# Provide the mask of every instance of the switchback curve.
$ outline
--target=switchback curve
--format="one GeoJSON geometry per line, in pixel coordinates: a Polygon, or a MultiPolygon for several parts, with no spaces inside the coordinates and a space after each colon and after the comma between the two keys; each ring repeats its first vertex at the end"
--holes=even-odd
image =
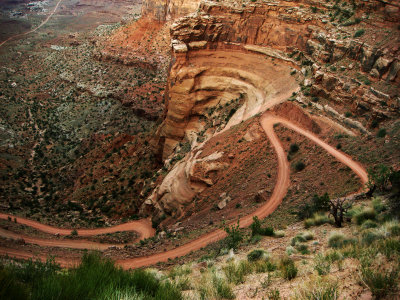
{"type": "MultiPolygon", "coordinates": [[[[347,155],[343,153],[321,140],[317,136],[286,119],[271,114],[267,112],[261,116],[260,122],[278,157],[278,172],[277,181],[273,193],[268,201],[254,212],[241,219],[240,227],[247,227],[252,223],[254,215],[263,219],[277,209],[286,193],[290,182],[290,166],[283,148],[278,137],[274,132],[273,125],[278,123],[301,134],[315,143],[337,159],[352,169],[360,179],[364,185],[368,179],[367,173],[363,167],[358,163],[354,161],[347,155]]],[[[188,243],[168,251],[147,256],[130,259],[117,260],[117,264],[125,269],[136,268],[147,266],[160,262],[164,262],[170,259],[185,255],[191,252],[202,248],[225,237],[226,233],[221,228],[212,232],[205,234],[194,240],[188,243]]],[[[18,258],[32,257],[33,255],[23,251],[15,250],[8,251],[4,248],[0,248],[0,254],[9,254],[18,258]]],[[[56,261],[65,266],[70,266],[73,262],[65,258],[56,261]]]]}

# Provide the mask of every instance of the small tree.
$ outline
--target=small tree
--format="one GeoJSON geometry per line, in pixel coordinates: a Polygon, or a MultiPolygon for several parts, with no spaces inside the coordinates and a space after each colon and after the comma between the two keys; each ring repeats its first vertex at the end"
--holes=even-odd
{"type": "Polygon", "coordinates": [[[390,181],[390,177],[393,172],[394,172],[393,169],[385,165],[381,164],[380,165],[373,167],[375,168],[370,168],[368,171],[368,179],[367,186],[368,186],[370,190],[374,190],[376,186],[376,188],[381,191],[385,190],[388,186],[390,181]]]}
{"type": "Polygon", "coordinates": [[[338,199],[329,200],[330,210],[330,215],[332,215],[334,219],[336,227],[342,227],[342,224],[344,220],[344,215],[348,210],[351,206],[349,202],[348,202],[346,198],[336,198],[338,199]]]}
{"type": "Polygon", "coordinates": [[[261,225],[261,223],[258,217],[256,216],[253,217],[253,222],[250,226],[252,232],[252,236],[254,236],[258,234],[261,235],[263,232],[261,225]]]}
{"type": "Polygon", "coordinates": [[[240,231],[239,220],[238,220],[236,225],[234,225],[234,224],[230,226],[223,223],[223,228],[224,230],[227,234],[226,240],[228,248],[233,249],[237,249],[237,248],[242,240],[243,240],[243,233],[240,231]]]}

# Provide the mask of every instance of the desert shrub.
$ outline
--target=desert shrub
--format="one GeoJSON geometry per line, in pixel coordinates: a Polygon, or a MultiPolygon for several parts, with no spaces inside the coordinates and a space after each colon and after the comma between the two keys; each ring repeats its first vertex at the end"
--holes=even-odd
{"type": "Polygon", "coordinates": [[[230,225],[224,225],[224,229],[227,234],[227,236],[225,239],[228,248],[233,249],[237,249],[237,248],[242,241],[243,239],[243,234],[240,230],[239,221],[239,219],[237,223],[238,224],[229,226],[230,225]]]}
{"type": "Polygon", "coordinates": [[[201,299],[234,299],[235,297],[231,287],[228,283],[225,278],[218,274],[214,271],[210,272],[205,272],[202,276],[200,281],[197,287],[201,299]]]}
{"type": "Polygon", "coordinates": [[[316,194],[312,197],[310,202],[307,202],[301,206],[297,212],[297,215],[300,220],[305,220],[303,219],[310,218],[314,214],[318,212],[324,212],[329,210],[330,204],[330,200],[329,196],[326,192],[324,195],[320,196],[316,194]]]}
{"type": "Polygon", "coordinates": [[[379,190],[383,191],[387,188],[390,182],[393,182],[392,179],[395,179],[396,176],[394,176],[395,173],[392,168],[382,164],[380,164],[372,168],[368,169],[368,182],[367,184],[371,189],[374,185],[379,190]]]}
{"type": "Polygon", "coordinates": [[[337,263],[338,269],[340,270],[342,269],[343,255],[339,252],[335,250],[335,251],[328,252],[325,256],[325,260],[329,262],[330,263],[337,263]]]}
{"type": "MultiPolygon", "coordinates": [[[[29,290],[29,295],[26,299],[54,300],[71,299],[117,299],[118,295],[125,295],[131,299],[140,299],[144,297],[148,299],[183,299],[177,288],[168,282],[162,282],[153,274],[145,270],[125,271],[115,265],[113,261],[103,258],[97,253],[87,253],[83,256],[81,264],[75,268],[70,269],[67,273],[58,272],[59,268],[54,262],[42,263],[28,263],[10,267],[10,271],[13,275],[15,284],[21,283],[25,288],[21,288],[21,291],[29,290]]],[[[18,299],[17,295],[14,299],[18,299]]]]}
{"type": "Polygon", "coordinates": [[[373,267],[364,265],[361,269],[361,277],[362,281],[370,290],[372,294],[376,299],[380,299],[384,298],[389,295],[394,295],[398,288],[398,279],[399,271],[398,267],[390,270],[383,267],[373,267]]]}
{"type": "Polygon", "coordinates": [[[264,227],[264,232],[263,232],[265,236],[274,236],[274,229],[271,227],[266,227],[265,229],[264,227]]]}
{"type": "Polygon", "coordinates": [[[338,282],[330,281],[326,279],[316,278],[318,279],[313,279],[308,282],[296,292],[296,299],[301,300],[335,300],[339,298],[339,291],[338,282]]]}
{"type": "Polygon", "coordinates": [[[299,234],[297,235],[296,236],[292,238],[291,242],[291,246],[295,246],[298,242],[302,243],[300,242],[305,242],[307,241],[305,237],[303,235],[299,234]]]}
{"type": "Polygon", "coordinates": [[[10,299],[21,300],[28,299],[28,291],[27,287],[22,284],[22,283],[18,281],[14,273],[6,268],[5,266],[1,265],[0,268],[0,299],[10,299]]]}
{"type": "Polygon", "coordinates": [[[316,225],[315,224],[315,223],[313,218],[309,218],[305,220],[304,223],[305,228],[309,228],[316,225]]]}
{"type": "Polygon", "coordinates": [[[193,288],[190,280],[188,276],[186,275],[182,275],[184,276],[180,276],[176,278],[175,277],[174,283],[175,287],[179,290],[181,291],[190,290],[193,288]]]}
{"type": "Polygon", "coordinates": [[[269,236],[273,236],[274,234],[274,229],[271,227],[269,227],[263,228],[260,221],[257,216],[254,216],[253,218],[253,222],[250,226],[252,232],[252,236],[259,235],[269,236]]]}
{"type": "Polygon", "coordinates": [[[232,290],[231,286],[227,283],[225,279],[215,274],[213,274],[212,280],[214,288],[215,288],[216,292],[217,295],[222,299],[235,299],[235,295],[232,290]]]}
{"type": "Polygon", "coordinates": [[[248,253],[247,258],[250,261],[255,261],[260,259],[265,258],[266,254],[266,252],[264,250],[260,249],[255,249],[248,253]]]}
{"type": "Polygon", "coordinates": [[[390,259],[394,256],[396,256],[400,255],[400,241],[396,239],[392,239],[391,238],[387,239],[384,239],[377,242],[377,249],[389,259],[390,259]]]}
{"type": "Polygon", "coordinates": [[[250,243],[255,244],[262,240],[262,236],[258,234],[253,236],[252,236],[250,240],[250,243]]]}
{"type": "Polygon", "coordinates": [[[340,232],[335,232],[335,231],[331,233],[328,239],[328,246],[332,248],[342,248],[345,244],[345,242],[346,238],[344,234],[340,232]]]}
{"type": "Polygon", "coordinates": [[[314,233],[310,231],[305,231],[307,232],[303,232],[302,235],[307,241],[309,241],[313,239],[314,239],[314,233]]]}
{"type": "Polygon", "coordinates": [[[258,235],[262,235],[262,228],[261,223],[258,217],[256,216],[253,217],[253,222],[250,226],[250,228],[252,232],[252,236],[258,235]]]}
{"type": "Polygon", "coordinates": [[[381,198],[373,198],[372,201],[372,206],[374,209],[378,214],[385,211],[386,209],[386,207],[381,198]]]}
{"type": "Polygon", "coordinates": [[[290,280],[294,279],[297,275],[298,270],[296,267],[294,262],[291,258],[287,257],[283,257],[280,261],[280,269],[282,273],[283,278],[290,280]]]}
{"type": "Polygon", "coordinates": [[[277,289],[272,289],[268,291],[267,296],[268,294],[268,299],[273,300],[277,300],[281,299],[279,290],[277,289]]]}
{"type": "Polygon", "coordinates": [[[365,30],[364,29],[360,29],[356,31],[354,35],[355,38],[360,37],[365,33],[365,30]]]}
{"type": "Polygon", "coordinates": [[[289,154],[293,154],[295,153],[299,150],[299,146],[295,143],[290,145],[289,154]]]}
{"type": "Polygon", "coordinates": [[[302,171],[305,167],[305,166],[304,162],[300,161],[298,161],[295,165],[294,167],[297,172],[298,172],[302,171]]]}
{"type": "Polygon", "coordinates": [[[191,273],[192,272],[192,268],[191,267],[187,265],[182,265],[184,266],[177,266],[170,270],[169,275],[170,278],[174,279],[177,277],[187,275],[191,273]]]}
{"type": "Polygon", "coordinates": [[[365,229],[375,228],[378,227],[378,224],[375,222],[371,220],[367,220],[362,224],[362,228],[365,229]]]}
{"type": "Polygon", "coordinates": [[[377,231],[373,231],[367,230],[368,231],[363,232],[362,237],[362,241],[363,245],[367,245],[366,246],[370,245],[374,242],[378,240],[383,238],[384,236],[378,232],[377,231]]]}
{"type": "Polygon", "coordinates": [[[295,248],[293,246],[289,246],[285,248],[287,249],[285,250],[287,255],[289,256],[296,252],[295,248]]]}
{"type": "Polygon", "coordinates": [[[260,259],[262,260],[258,260],[252,263],[253,264],[252,266],[253,270],[257,273],[261,273],[272,272],[275,270],[276,270],[276,265],[268,259],[260,259]]]}
{"type": "Polygon", "coordinates": [[[314,226],[319,226],[328,223],[332,224],[332,220],[327,216],[323,214],[313,214],[315,215],[311,218],[305,220],[304,222],[305,228],[308,228],[314,226]]]}
{"type": "Polygon", "coordinates": [[[285,236],[285,232],[282,230],[276,230],[278,231],[274,231],[274,237],[279,238],[281,238],[285,236]]]}
{"type": "Polygon", "coordinates": [[[387,133],[385,128],[380,128],[377,133],[377,137],[380,138],[381,138],[385,137],[387,133]]]}
{"type": "Polygon", "coordinates": [[[400,224],[398,220],[394,219],[392,220],[386,221],[384,224],[377,229],[376,228],[376,232],[380,234],[385,237],[394,236],[399,236],[400,234],[400,224]]]}
{"type": "Polygon", "coordinates": [[[308,246],[305,244],[299,244],[295,246],[296,250],[302,254],[305,255],[310,253],[308,249],[308,246]]]}
{"type": "Polygon", "coordinates": [[[232,262],[231,262],[227,265],[223,267],[223,270],[228,281],[228,282],[233,283],[236,285],[239,284],[244,283],[245,279],[245,278],[248,274],[252,273],[252,265],[247,261],[243,260],[238,263],[232,262]]]}
{"type": "Polygon", "coordinates": [[[357,224],[360,225],[365,221],[368,220],[374,220],[376,216],[376,212],[375,211],[372,207],[368,207],[359,212],[354,215],[354,218],[357,224]]]}

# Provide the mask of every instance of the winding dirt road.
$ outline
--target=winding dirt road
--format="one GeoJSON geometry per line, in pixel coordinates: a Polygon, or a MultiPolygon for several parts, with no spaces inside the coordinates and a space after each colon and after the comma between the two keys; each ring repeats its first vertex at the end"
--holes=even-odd
{"type": "Polygon", "coordinates": [[[8,41],[27,35],[36,31],[46,24],[51,18],[54,14],[63,0],[59,0],[54,9],[41,24],[34,28],[24,33],[19,34],[12,36],[0,43],[0,47],[7,43],[8,41]]]}
{"type": "MultiPolygon", "coordinates": [[[[154,236],[155,232],[151,225],[151,221],[148,219],[142,219],[140,220],[132,221],[118,225],[105,228],[87,229],[77,229],[78,236],[90,236],[102,234],[112,233],[124,231],[134,231],[138,233],[140,239],[148,238],[154,236]]],[[[51,234],[67,235],[71,234],[72,229],[59,228],[43,224],[39,222],[25,218],[17,217],[8,214],[0,213],[0,219],[7,219],[11,218],[12,220],[17,219],[17,223],[31,227],[43,232],[51,234]]]]}
{"type": "MultiPolygon", "coordinates": [[[[286,193],[290,182],[290,166],[283,148],[278,137],[274,132],[273,125],[279,123],[303,135],[324,149],[338,160],[352,169],[358,176],[364,185],[368,179],[367,173],[363,167],[348,156],[329,145],[320,139],[314,134],[283,118],[274,116],[269,113],[264,113],[260,120],[262,127],[276,152],[278,159],[278,172],[277,181],[273,193],[268,201],[254,212],[248,215],[240,220],[240,227],[248,227],[253,221],[253,217],[256,216],[261,219],[267,216],[277,209],[286,193]]],[[[165,252],[147,256],[130,259],[118,260],[117,263],[125,269],[136,268],[150,265],[185,255],[191,252],[202,248],[213,242],[220,240],[226,236],[226,232],[220,229],[203,235],[196,239],[188,243],[176,248],[165,252]]],[[[46,232],[52,233],[69,234],[70,230],[65,231],[29,220],[20,218],[18,222],[46,232]]],[[[7,254],[19,258],[33,257],[33,254],[26,252],[12,249],[0,248],[0,254],[7,254]]],[[[104,233],[112,228],[85,230],[78,231],[79,235],[84,235],[88,236],[94,234],[104,233]]],[[[64,266],[72,266],[77,260],[69,260],[65,258],[60,259],[56,258],[57,262],[64,266]]],[[[122,231],[127,223],[113,227],[114,228],[119,227],[118,231],[122,231]]],[[[32,242],[40,245],[42,240],[31,238],[32,242]]],[[[8,217],[8,215],[0,214],[0,219],[4,216],[8,217]]],[[[140,223],[144,221],[135,221],[140,223]]]]}

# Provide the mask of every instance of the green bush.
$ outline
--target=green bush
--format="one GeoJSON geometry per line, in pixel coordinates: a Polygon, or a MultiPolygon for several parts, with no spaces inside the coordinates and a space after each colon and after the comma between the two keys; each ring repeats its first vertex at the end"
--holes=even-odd
{"type": "Polygon", "coordinates": [[[359,29],[361,30],[357,30],[354,35],[355,38],[362,36],[365,32],[365,30],[363,29],[359,29]]]}
{"type": "Polygon", "coordinates": [[[396,239],[392,239],[391,238],[387,239],[381,240],[377,242],[377,249],[388,258],[391,259],[394,255],[399,256],[400,254],[400,241],[396,239]]]}
{"type": "Polygon", "coordinates": [[[247,261],[243,260],[238,263],[231,262],[223,268],[223,270],[228,281],[228,282],[233,283],[236,285],[239,284],[244,283],[245,279],[248,274],[252,273],[252,265],[247,261]]]}
{"type": "Polygon", "coordinates": [[[329,210],[330,206],[330,198],[327,192],[324,195],[320,196],[316,194],[313,196],[310,202],[307,202],[301,206],[297,212],[297,215],[300,220],[305,220],[303,219],[309,218],[314,214],[318,212],[324,212],[329,210]]]}
{"type": "Polygon", "coordinates": [[[302,300],[335,300],[339,299],[339,288],[337,280],[336,282],[321,279],[321,278],[316,279],[318,280],[313,280],[308,283],[298,291],[297,290],[295,299],[302,300]]]}
{"type": "Polygon", "coordinates": [[[332,224],[332,220],[327,216],[323,214],[314,214],[313,218],[306,219],[304,222],[305,228],[308,228],[314,226],[319,226],[327,223],[332,224]]]}
{"type": "Polygon", "coordinates": [[[357,224],[360,225],[367,220],[374,220],[376,217],[376,213],[374,209],[370,207],[368,207],[359,212],[354,215],[354,218],[357,224]]]}
{"type": "Polygon", "coordinates": [[[368,169],[368,182],[367,184],[369,188],[371,188],[375,185],[378,190],[383,191],[386,189],[391,181],[393,186],[393,180],[392,182],[394,172],[393,169],[385,165],[381,164],[379,165],[378,165],[373,168],[368,169]]]}
{"type": "Polygon", "coordinates": [[[230,286],[224,279],[220,277],[215,274],[213,274],[212,281],[217,294],[221,299],[235,299],[235,295],[232,290],[230,286]]]}
{"type": "Polygon", "coordinates": [[[250,242],[250,243],[255,244],[262,240],[262,236],[258,234],[253,236],[252,235],[250,242]]]}
{"type": "MultiPolygon", "coordinates": [[[[26,288],[21,288],[21,293],[25,290],[29,290],[31,295],[24,299],[56,300],[101,299],[114,299],[122,294],[133,299],[143,297],[147,299],[183,299],[177,288],[168,282],[163,283],[152,273],[143,270],[125,271],[115,265],[111,260],[103,258],[97,253],[90,253],[83,256],[81,264],[75,268],[68,270],[68,273],[62,273],[58,272],[58,266],[51,262],[45,263],[32,263],[10,266],[9,269],[15,279],[14,284],[21,284],[26,288]],[[27,270],[31,270],[31,274],[24,273],[27,270]]],[[[14,299],[19,299],[16,295],[14,299]]]]}
{"type": "Polygon", "coordinates": [[[362,266],[361,273],[361,278],[363,283],[370,289],[372,294],[376,299],[380,299],[384,298],[389,295],[393,295],[398,289],[398,281],[399,269],[388,270],[381,267],[375,268],[364,266],[362,266]]]}
{"type": "Polygon", "coordinates": [[[237,248],[242,241],[243,239],[243,234],[240,230],[239,221],[239,219],[236,225],[230,225],[232,226],[226,225],[224,227],[224,229],[227,234],[227,237],[225,238],[228,248],[233,249],[237,249],[237,248]]]}
{"type": "Polygon", "coordinates": [[[299,234],[297,235],[296,236],[292,238],[291,242],[291,246],[295,246],[298,242],[302,243],[300,242],[305,242],[307,241],[305,237],[303,235],[299,234]]]}
{"type": "Polygon", "coordinates": [[[250,228],[252,232],[252,236],[258,235],[262,235],[262,229],[261,222],[257,216],[254,216],[253,218],[253,222],[250,226],[250,228]]]}
{"type": "Polygon", "coordinates": [[[297,275],[298,270],[296,267],[294,262],[291,258],[287,257],[283,257],[280,261],[280,267],[282,274],[283,278],[290,280],[294,279],[297,275]]]}
{"type": "Polygon", "coordinates": [[[375,222],[371,220],[367,220],[362,224],[362,228],[365,229],[375,228],[378,227],[378,224],[375,222]]]}
{"type": "Polygon", "coordinates": [[[301,253],[303,255],[309,254],[310,253],[308,249],[308,246],[305,244],[297,244],[299,245],[295,245],[297,246],[295,247],[297,251],[301,253]]]}
{"type": "Polygon", "coordinates": [[[380,128],[377,133],[377,137],[380,138],[381,138],[385,137],[387,133],[385,128],[380,128]]]}
{"type": "Polygon", "coordinates": [[[325,275],[329,273],[330,272],[331,262],[330,260],[325,258],[321,253],[318,253],[314,258],[314,269],[317,271],[318,275],[325,275]]]}
{"type": "Polygon", "coordinates": [[[264,250],[258,249],[254,249],[256,250],[252,250],[249,254],[248,252],[247,259],[250,261],[255,261],[261,259],[265,257],[266,253],[264,250]]]}
{"type": "Polygon", "coordinates": [[[279,238],[281,238],[285,236],[285,232],[282,230],[276,230],[278,231],[274,231],[274,237],[279,238]]]}
{"type": "Polygon", "coordinates": [[[342,248],[345,244],[345,242],[346,238],[344,234],[340,232],[332,232],[329,237],[328,240],[328,246],[332,248],[342,248]]]}
{"type": "Polygon", "coordinates": [[[299,146],[295,143],[293,144],[291,144],[290,147],[289,154],[293,154],[297,152],[299,150],[299,146]]]}
{"type": "Polygon", "coordinates": [[[295,165],[294,167],[297,172],[298,172],[302,171],[305,167],[305,166],[304,162],[300,161],[298,161],[295,165]]]}
{"type": "Polygon", "coordinates": [[[268,259],[263,259],[265,260],[258,260],[254,262],[253,263],[253,270],[257,273],[261,273],[272,272],[276,270],[276,265],[268,259]]]}
{"type": "Polygon", "coordinates": [[[18,281],[14,273],[6,268],[5,266],[0,266],[0,299],[11,300],[23,300],[28,299],[28,289],[22,283],[18,281]]]}
{"type": "Polygon", "coordinates": [[[257,216],[254,216],[253,218],[253,222],[250,226],[252,232],[252,236],[259,235],[269,236],[273,236],[274,234],[274,229],[271,227],[262,228],[261,222],[260,221],[257,216]]]}
{"type": "Polygon", "coordinates": [[[279,290],[277,289],[273,289],[268,291],[268,299],[273,300],[279,300],[281,299],[279,290]]]}
{"type": "Polygon", "coordinates": [[[367,246],[372,244],[374,242],[383,238],[384,236],[375,231],[364,231],[362,237],[362,241],[363,245],[367,246]]]}

